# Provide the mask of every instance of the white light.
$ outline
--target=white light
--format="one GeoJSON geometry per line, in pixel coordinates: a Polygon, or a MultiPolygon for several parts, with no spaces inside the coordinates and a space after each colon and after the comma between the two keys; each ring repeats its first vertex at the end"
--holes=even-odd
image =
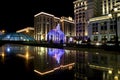
{"type": "Polygon", "coordinates": [[[81,41],[80,40],[78,44],[81,44],[83,42],[81,41]]]}
{"type": "Polygon", "coordinates": [[[108,73],[111,74],[112,74],[112,70],[109,70],[108,73]]]}
{"type": "Polygon", "coordinates": [[[99,46],[101,44],[97,42],[96,45],[99,46]]]}
{"type": "Polygon", "coordinates": [[[109,17],[112,17],[112,14],[108,14],[109,17]]]}
{"type": "Polygon", "coordinates": [[[99,54],[97,51],[96,54],[99,54]]]}
{"type": "Polygon", "coordinates": [[[120,74],[120,71],[118,69],[118,74],[120,74]]]}
{"type": "Polygon", "coordinates": [[[118,80],[118,76],[116,76],[118,75],[114,76],[114,80],[118,80]]]}
{"type": "Polygon", "coordinates": [[[7,52],[10,52],[10,48],[7,48],[7,52]]]}
{"type": "Polygon", "coordinates": [[[68,17],[68,19],[72,21],[73,20],[72,17],[68,17]]]}
{"type": "Polygon", "coordinates": [[[87,34],[89,33],[85,32],[85,36],[89,35],[87,34]]]}
{"type": "Polygon", "coordinates": [[[63,44],[63,46],[66,46],[66,44],[63,44]]]}
{"type": "Polygon", "coordinates": [[[115,8],[114,7],[114,11],[117,11],[119,9],[115,8]]]}

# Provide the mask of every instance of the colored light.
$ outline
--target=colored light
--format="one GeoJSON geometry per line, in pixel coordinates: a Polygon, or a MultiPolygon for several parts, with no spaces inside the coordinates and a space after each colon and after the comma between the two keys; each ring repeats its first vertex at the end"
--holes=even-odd
{"type": "Polygon", "coordinates": [[[65,53],[64,49],[58,49],[48,48],[48,54],[56,59],[58,64],[60,63],[60,59],[63,54],[65,53]]]}

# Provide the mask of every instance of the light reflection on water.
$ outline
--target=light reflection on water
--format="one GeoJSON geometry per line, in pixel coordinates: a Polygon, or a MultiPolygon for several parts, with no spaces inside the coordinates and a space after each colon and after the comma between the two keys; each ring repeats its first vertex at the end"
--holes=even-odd
{"type": "Polygon", "coordinates": [[[68,50],[62,49],[50,48],[40,47],[17,45],[13,45],[7,44],[9,45],[4,45],[4,46],[0,48],[0,57],[3,57],[1,58],[0,59],[3,63],[6,56],[11,54],[18,55],[29,60],[29,59],[34,58],[34,71],[42,75],[53,72],[56,70],[64,68],[68,68],[72,66],[72,67],[75,66],[74,74],[76,79],[84,79],[88,80],[92,79],[101,80],[120,80],[120,54],[116,52],[102,51],[100,50],[96,51],[92,50],[94,51],[76,50],[68,50]]]}
{"type": "Polygon", "coordinates": [[[75,58],[75,54],[71,53],[71,51],[62,49],[50,48],[39,47],[27,46],[23,45],[25,46],[22,45],[9,44],[5,45],[4,45],[1,50],[1,52],[4,52],[6,56],[7,55],[15,55],[26,59],[28,64],[28,60],[32,58],[34,58],[34,66],[35,70],[40,72],[42,73],[52,70],[54,71],[59,69],[62,68],[69,68],[69,66],[72,67],[74,66],[75,58]]]}
{"type": "Polygon", "coordinates": [[[48,48],[39,47],[35,47],[35,52],[36,52],[34,56],[35,56],[34,60],[36,61],[34,62],[38,64],[35,64],[35,70],[37,70],[41,72],[41,73],[52,70],[61,68],[61,66],[64,66],[75,62],[75,53],[74,55],[72,54],[68,54],[68,52],[63,49],[48,48]]]}
{"type": "Polygon", "coordinates": [[[51,57],[55,58],[58,64],[60,63],[60,59],[63,54],[65,53],[64,49],[57,49],[51,48],[47,48],[48,53],[51,57]]]}

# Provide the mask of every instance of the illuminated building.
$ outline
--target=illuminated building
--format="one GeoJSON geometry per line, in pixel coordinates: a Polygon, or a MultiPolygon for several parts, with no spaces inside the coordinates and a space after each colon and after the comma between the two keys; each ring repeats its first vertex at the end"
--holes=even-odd
{"type": "MultiPolygon", "coordinates": [[[[119,12],[120,10],[120,2],[116,0],[103,0],[102,3],[102,15],[104,16],[94,17],[90,19],[89,18],[88,33],[89,35],[88,36],[90,37],[91,41],[95,42],[99,42],[103,43],[107,41],[115,41],[116,34],[118,34],[118,41],[120,41],[119,36],[120,38],[120,26],[119,28],[120,22],[120,17],[119,19],[120,14],[119,13],[115,13],[117,14],[117,20],[116,18],[117,23],[115,23],[115,21],[114,16],[111,17],[107,15],[110,14],[111,14],[112,9],[117,8],[117,12],[119,12]],[[116,28],[115,24],[116,25],[118,26],[116,30],[116,28]]],[[[113,13],[112,15],[114,15],[113,13]]]]}
{"type": "MultiPolygon", "coordinates": [[[[98,16],[110,14],[111,11],[114,7],[115,6],[119,4],[120,3],[119,0],[85,0],[87,1],[87,5],[88,3],[87,7],[91,7],[93,9],[94,15],[93,17],[98,17],[98,16]]],[[[84,0],[82,0],[84,1],[86,1],[84,0]]]]}
{"type": "Polygon", "coordinates": [[[65,16],[61,17],[60,22],[61,20],[61,24],[62,30],[66,36],[66,40],[67,42],[71,42],[70,38],[74,39],[73,38],[75,37],[76,33],[76,31],[74,21],[71,17],[63,17],[65,16]]]}
{"type": "Polygon", "coordinates": [[[28,27],[20,30],[15,31],[18,33],[23,33],[31,36],[34,37],[34,28],[32,27],[28,27]]]}
{"type": "Polygon", "coordinates": [[[34,26],[35,32],[34,30],[35,36],[34,34],[35,39],[39,41],[40,40],[47,40],[47,33],[57,25],[57,22],[58,24],[60,19],[59,18],[54,16],[54,15],[43,12],[41,12],[35,15],[34,16],[34,26]]]}
{"type": "Polygon", "coordinates": [[[111,11],[117,2],[119,0],[102,0],[102,13],[103,15],[110,14],[111,11]]]}
{"type": "Polygon", "coordinates": [[[34,36],[36,40],[41,41],[47,41],[47,34],[50,30],[55,29],[55,28],[57,25],[59,23],[61,27],[61,29],[65,34],[67,37],[69,33],[69,37],[71,33],[71,36],[75,36],[75,30],[74,32],[75,27],[74,26],[74,22],[71,17],[65,18],[67,17],[63,17],[59,18],[54,16],[54,15],[43,12],[41,12],[35,15],[34,16],[34,30],[35,28],[34,33],[35,35],[34,36]]]}
{"type": "Polygon", "coordinates": [[[75,19],[76,34],[76,35],[79,39],[80,40],[85,40],[84,37],[87,36],[88,36],[89,29],[88,31],[88,29],[89,19],[102,16],[110,14],[111,11],[114,7],[115,6],[119,7],[117,8],[120,9],[120,4],[119,0],[77,0],[73,2],[74,4],[74,11],[75,17],[74,15],[75,19]]]}
{"type": "MultiPolygon", "coordinates": [[[[91,40],[91,41],[96,42],[102,42],[103,43],[107,41],[115,41],[115,31],[114,22],[110,19],[108,15],[107,16],[103,16],[92,18],[91,18],[89,22],[91,22],[89,24],[88,31],[89,29],[89,33],[88,33],[91,40]]],[[[117,29],[118,31],[118,37],[120,37],[120,27],[117,28],[119,29],[117,29]]],[[[119,22],[120,18],[118,18],[118,24],[117,22],[118,27],[120,25],[120,20],[119,22]]],[[[119,40],[120,42],[120,39],[119,40]]]]}
{"type": "Polygon", "coordinates": [[[88,33],[87,28],[87,23],[88,25],[86,15],[87,5],[87,1],[85,0],[77,0],[73,2],[74,4],[74,13],[75,17],[74,15],[75,19],[75,23],[76,31],[76,36],[81,40],[85,40],[85,36],[89,35],[88,34],[87,31],[88,33]]]}
{"type": "Polygon", "coordinates": [[[102,5],[101,7],[102,0],[77,0],[73,2],[74,4],[74,13],[75,17],[74,15],[75,19],[75,23],[76,31],[76,35],[78,39],[79,40],[83,40],[83,41],[87,39],[88,33],[88,29],[89,19],[95,17],[103,15],[102,14],[102,5]]]}

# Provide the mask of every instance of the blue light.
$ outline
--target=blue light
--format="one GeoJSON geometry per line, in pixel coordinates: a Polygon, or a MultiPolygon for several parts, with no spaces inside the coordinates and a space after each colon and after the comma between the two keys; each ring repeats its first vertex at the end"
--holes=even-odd
{"type": "Polygon", "coordinates": [[[10,48],[8,46],[7,48],[7,52],[10,52],[10,48]]]}
{"type": "Polygon", "coordinates": [[[48,50],[47,50],[49,55],[55,58],[58,64],[60,63],[60,59],[63,54],[65,53],[64,49],[58,49],[48,48],[48,50]]]}
{"type": "Polygon", "coordinates": [[[55,43],[62,43],[60,42],[64,43],[65,41],[65,37],[64,33],[60,30],[60,25],[59,23],[56,27],[56,29],[52,29],[52,30],[48,32],[47,36],[47,40],[50,42],[51,41],[55,43]]]}
{"type": "Polygon", "coordinates": [[[26,34],[22,33],[18,33],[12,32],[14,33],[6,33],[2,38],[2,40],[13,41],[34,41],[36,40],[32,37],[26,34]]]}

